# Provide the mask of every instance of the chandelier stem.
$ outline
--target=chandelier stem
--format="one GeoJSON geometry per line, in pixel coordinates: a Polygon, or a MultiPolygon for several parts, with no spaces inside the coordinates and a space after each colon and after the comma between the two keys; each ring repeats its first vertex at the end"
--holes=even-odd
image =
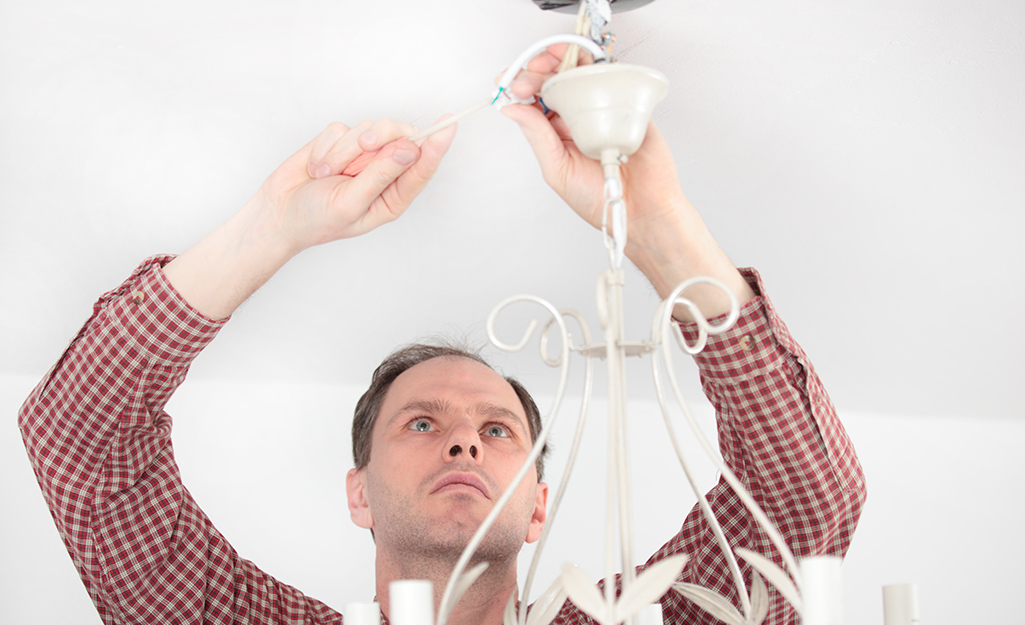
{"type": "Polygon", "coordinates": [[[626,352],[623,341],[624,331],[622,294],[625,278],[624,270],[611,268],[604,273],[599,295],[604,299],[602,321],[605,332],[606,360],[608,377],[609,425],[609,496],[608,500],[609,546],[607,551],[609,575],[607,579],[606,598],[610,611],[615,596],[614,579],[613,544],[615,540],[613,528],[617,523],[617,510],[618,516],[621,585],[624,590],[635,581],[636,574],[633,566],[631,518],[631,504],[627,455],[626,426],[627,399],[625,369],[626,352]]]}

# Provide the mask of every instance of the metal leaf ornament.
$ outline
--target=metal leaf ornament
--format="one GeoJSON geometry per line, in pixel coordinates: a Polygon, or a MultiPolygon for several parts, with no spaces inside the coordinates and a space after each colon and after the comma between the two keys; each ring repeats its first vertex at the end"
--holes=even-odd
{"type": "Polygon", "coordinates": [[[678,582],[671,587],[702,609],[728,625],[746,625],[744,617],[732,603],[722,596],[707,588],[690,583],[678,582]]]}
{"type": "Polygon", "coordinates": [[[511,593],[504,610],[503,617],[503,625],[517,625],[517,597],[516,593],[511,593]]]}
{"type": "Polygon", "coordinates": [[[595,620],[604,625],[610,625],[606,608],[605,600],[600,591],[594,584],[589,576],[577,566],[568,563],[563,565],[561,577],[569,599],[579,608],[595,620]]]}
{"type": "Polygon", "coordinates": [[[568,596],[561,577],[558,577],[553,583],[535,602],[531,608],[526,621],[527,625],[549,625],[559,613],[568,596]]]}
{"type": "Polygon", "coordinates": [[[475,582],[488,566],[488,562],[481,562],[460,576],[453,589],[453,599],[449,605],[451,606],[444,615],[439,615],[438,623],[446,623],[451,613],[451,611],[468,589],[475,582]]]}
{"type": "Polygon", "coordinates": [[[752,587],[750,593],[750,601],[751,609],[746,619],[731,601],[711,590],[704,587],[689,583],[680,582],[673,584],[672,588],[712,616],[729,625],[761,625],[767,616],[769,608],[768,592],[764,579],[757,571],[753,571],[752,587]]]}
{"type": "Polygon", "coordinates": [[[564,565],[562,579],[569,599],[584,612],[603,625],[616,625],[627,620],[649,604],[656,602],[673,586],[687,562],[688,556],[683,553],[659,561],[637,576],[633,583],[626,587],[612,607],[611,619],[608,613],[608,604],[599,590],[582,570],[571,564],[564,565]]]}
{"type": "Polygon", "coordinates": [[[748,623],[751,625],[760,625],[767,618],[770,606],[769,601],[768,590],[764,578],[756,571],[752,571],[752,584],[750,596],[751,610],[748,616],[748,623]]]}
{"type": "Polygon", "coordinates": [[[615,622],[620,623],[634,615],[647,605],[658,601],[671,587],[678,578],[688,560],[688,556],[684,554],[679,554],[657,562],[638,575],[635,581],[624,589],[616,604],[615,617],[615,622]]]}
{"type": "Polygon", "coordinates": [[[802,612],[803,604],[797,587],[780,567],[757,552],[742,548],[735,548],[735,553],[750,564],[756,570],[765,576],[766,580],[774,586],[777,590],[798,612],[802,612]]]}

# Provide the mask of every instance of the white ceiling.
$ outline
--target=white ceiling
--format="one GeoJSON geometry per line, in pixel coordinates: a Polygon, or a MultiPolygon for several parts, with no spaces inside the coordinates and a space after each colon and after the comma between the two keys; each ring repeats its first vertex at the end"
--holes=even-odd
{"type": "MultiPolygon", "coordinates": [[[[1017,0],[941,2],[919,0],[759,1],[661,0],[613,19],[620,59],[657,68],[669,77],[672,91],[655,116],[673,146],[685,189],[735,263],[761,269],[775,304],[812,357],[841,410],[1025,418],[1020,392],[1023,297],[1014,280],[1023,257],[1021,212],[1025,202],[1025,5],[1017,0]]],[[[333,119],[349,123],[386,116],[426,125],[442,113],[459,111],[490,93],[492,80],[524,47],[543,36],[572,29],[572,16],[542,12],[529,0],[219,1],[140,2],[55,0],[47,3],[0,2],[0,292],[3,296],[0,372],[41,376],[89,313],[96,296],[117,284],[149,253],[181,251],[241,206],[271,169],[333,119]]],[[[605,261],[600,239],[548,191],[513,124],[489,110],[465,121],[440,174],[405,218],[368,236],[308,252],[295,261],[244,307],[194,370],[194,376],[305,379],[363,385],[380,357],[397,345],[439,331],[479,337],[489,308],[512,293],[531,292],[593,316],[593,282],[605,261]]],[[[643,339],[655,303],[639,275],[630,277],[629,327],[643,339]]],[[[527,361],[500,359],[530,384],[542,376],[527,361]]]]}

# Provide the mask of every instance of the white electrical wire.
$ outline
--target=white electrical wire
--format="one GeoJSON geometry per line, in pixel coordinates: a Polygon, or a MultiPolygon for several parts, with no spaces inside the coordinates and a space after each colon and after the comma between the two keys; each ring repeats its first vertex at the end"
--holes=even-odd
{"type": "Polygon", "coordinates": [[[456,123],[472,114],[489,106],[496,106],[500,108],[507,103],[530,102],[533,100],[523,101],[506,92],[518,72],[525,67],[531,59],[549,46],[559,43],[568,43],[585,48],[594,55],[595,59],[606,59],[605,51],[591,40],[582,36],[570,34],[557,34],[540,40],[528,48],[520,55],[503,75],[498,85],[497,91],[488,99],[409,137],[411,141],[418,142],[435,133],[456,123]]]}
{"type": "Polygon", "coordinates": [[[498,92],[495,96],[496,101],[509,87],[520,70],[526,67],[530,60],[549,46],[559,43],[570,43],[584,48],[593,55],[596,60],[608,58],[605,51],[591,39],[579,35],[563,33],[550,36],[543,39],[530,46],[520,55],[503,75],[498,84],[498,92]]]}

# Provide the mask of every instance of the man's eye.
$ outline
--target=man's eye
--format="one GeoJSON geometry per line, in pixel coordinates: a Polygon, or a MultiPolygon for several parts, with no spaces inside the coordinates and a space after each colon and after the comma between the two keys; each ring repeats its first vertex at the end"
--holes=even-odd
{"type": "Polygon", "coordinates": [[[410,428],[411,429],[418,432],[427,432],[433,430],[432,426],[430,422],[426,420],[421,419],[415,421],[411,423],[410,428]]]}
{"type": "Polygon", "coordinates": [[[493,437],[509,437],[508,431],[503,427],[494,425],[489,427],[485,431],[485,435],[493,437]]]}

